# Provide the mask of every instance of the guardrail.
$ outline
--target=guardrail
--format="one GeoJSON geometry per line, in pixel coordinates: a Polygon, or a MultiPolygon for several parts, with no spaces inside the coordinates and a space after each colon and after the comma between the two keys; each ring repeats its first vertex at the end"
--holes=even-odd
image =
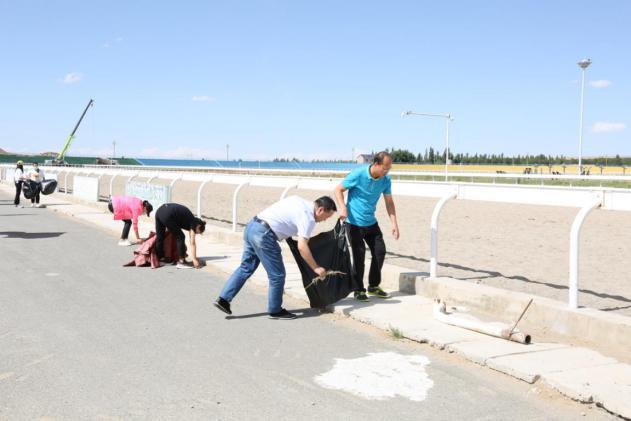
{"type": "MultiPolygon", "coordinates": [[[[131,170],[140,173],[144,172],[159,173],[169,172],[192,173],[211,173],[257,175],[281,175],[294,174],[302,176],[327,177],[344,176],[348,171],[317,169],[307,169],[291,168],[285,169],[271,168],[267,169],[190,166],[149,166],[127,165],[80,165],[76,164],[62,167],[45,167],[50,169],[62,171],[67,168],[81,168],[85,170],[92,169],[101,171],[106,170],[131,170]]],[[[513,173],[496,173],[472,171],[464,166],[462,170],[449,172],[445,174],[443,170],[438,171],[391,171],[390,175],[393,179],[404,178],[432,178],[432,181],[445,181],[445,176],[449,180],[468,178],[472,180],[477,179],[487,179],[495,182],[503,180],[536,180],[543,181],[548,180],[573,181],[622,181],[631,182],[631,175],[575,175],[534,173],[526,174],[517,172],[513,173]]]]}
{"type": "MultiPolygon", "coordinates": [[[[574,220],[569,237],[569,285],[568,306],[573,309],[578,308],[579,258],[580,231],[587,214],[598,207],[611,210],[631,211],[631,190],[626,189],[608,188],[471,183],[442,181],[434,182],[407,180],[396,180],[392,182],[392,194],[403,196],[430,197],[439,199],[432,213],[431,224],[430,276],[438,277],[439,218],[442,210],[449,200],[465,200],[574,207],[580,209],[574,220]]],[[[284,198],[291,189],[320,190],[332,191],[346,173],[342,173],[337,177],[308,177],[297,171],[298,176],[233,174],[183,171],[158,171],[154,169],[113,167],[45,167],[46,173],[64,173],[64,190],[67,194],[67,176],[87,172],[110,176],[110,195],[112,191],[112,182],[115,177],[128,177],[128,182],[139,176],[148,178],[147,184],[156,179],[171,180],[170,187],[180,180],[200,182],[197,193],[197,216],[202,217],[202,190],[209,182],[235,185],[232,203],[232,230],[237,231],[238,200],[239,194],[245,185],[283,188],[280,198],[284,198]]],[[[496,174],[492,177],[500,177],[515,178],[507,174],[496,174]]],[[[564,176],[571,179],[584,179],[584,176],[564,176]]],[[[555,176],[537,175],[536,177],[550,178],[555,176]]],[[[615,177],[622,178],[631,180],[631,177],[615,177]]],[[[444,177],[444,173],[436,176],[444,177]]],[[[526,175],[529,179],[533,175],[526,175]]]]}

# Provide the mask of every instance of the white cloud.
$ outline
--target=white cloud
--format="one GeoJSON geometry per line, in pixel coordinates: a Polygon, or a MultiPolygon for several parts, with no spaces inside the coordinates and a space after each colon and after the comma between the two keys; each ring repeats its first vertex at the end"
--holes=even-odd
{"type": "Polygon", "coordinates": [[[148,148],[141,150],[137,156],[139,157],[152,158],[175,159],[202,159],[200,158],[209,159],[225,159],[225,150],[214,150],[197,148],[179,147],[175,149],[148,148]]]}
{"type": "Polygon", "coordinates": [[[192,97],[192,101],[199,102],[213,102],[215,99],[216,98],[212,97],[205,95],[202,95],[198,96],[194,96],[192,97]]]}
{"type": "Polygon", "coordinates": [[[65,75],[63,81],[64,84],[72,84],[77,83],[83,79],[83,75],[81,73],[73,72],[72,72],[65,75]]]}
{"type": "Polygon", "coordinates": [[[606,88],[612,85],[612,82],[608,80],[593,80],[595,81],[590,81],[590,86],[594,88],[606,88]]]}
{"type": "Polygon", "coordinates": [[[603,122],[595,122],[591,128],[591,133],[601,133],[618,132],[623,131],[626,127],[625,123],[603,122]]]}
{"type": "Polygon", "coordinates": [[[116,40],[117,42],[121,42],[123,41],[123,37],[117,37],[116,40]]]}
{"type": "Polygon", "coordinates": [[[111,47],[110,43],[107,42],[103,44],[102,47],[105,48],[109,48],[111,47]]]}

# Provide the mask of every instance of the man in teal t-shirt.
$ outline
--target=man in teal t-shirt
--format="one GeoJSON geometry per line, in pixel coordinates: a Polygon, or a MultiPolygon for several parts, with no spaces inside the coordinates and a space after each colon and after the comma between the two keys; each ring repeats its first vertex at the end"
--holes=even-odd
{"type": "Polygon", "coordinates": [[[349,230],[358,289],[354,293],[355,300],[368,301],[363,281],[365,265],[365,243],[371,251],[372,260],[369,275],[368,295],[385,298],[390,296],[379,287],[381,280],[381,271],[385,257],[386,249],[382,233],[375,216],[376,205],[382,194],[392,226],[392,234],[396,241],[399,237],[399,231],[394,204],[391,193],[391,182],[388,173],[392,164],[391,154],[384,151],[376,154],[371,165],[358,168],[349,173],[342,182],[335,189],[335,194],[338,204],[341,219],[346,219],[349,224],[349,230]],[[344,199],[344,191],[348,191],[348,199],[346,205],[344,199]]]}

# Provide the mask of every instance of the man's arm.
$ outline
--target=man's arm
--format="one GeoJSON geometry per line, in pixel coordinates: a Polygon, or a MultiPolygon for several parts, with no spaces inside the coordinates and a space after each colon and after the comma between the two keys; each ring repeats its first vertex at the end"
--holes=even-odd
{"type": "Polygon", "coordinates": [[[348,213],[344,198],[344,192],[348,190],[340,183],[335,187],[334,193],[337,203],[339,216],[341,220],[346,220],[348,213]]]}
{"type": "Polygon", "coordinates": [[[384,194],[384,198],[386,209],[391,221],[392,230],[392,234],[395,240],[398,240],[399,236],[399,229],[397,221],[396,211],[394,202],[391,195],[387,194],[384,194]]]}
{"type": "Polygon", "coordinates": [[[189,231],[191,233],[190,234],[191,255],[194,267],[199,268],[200,264],[197,258],[196,251],[196,243],[195,239],[196,235],[194,228],[189,231]]]}
{"type": "Polygon", "coordinates": [[[310,248],[309,248],[307,240],[299,236],[298,241],[298,249],[300,254],[305,261],[314,272],[318,275],[320,279],[324,279],[326,274],[326,270],[318,265],[312,255],[310,248]]]}

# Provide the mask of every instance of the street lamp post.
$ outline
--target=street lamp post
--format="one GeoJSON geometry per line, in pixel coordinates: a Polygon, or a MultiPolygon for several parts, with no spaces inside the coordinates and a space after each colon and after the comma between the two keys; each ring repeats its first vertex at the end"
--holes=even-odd
{"type": "Polygon", "coordinates": [[[579,147],[578,171],[578,175],[582,175],[582,151],[583,129],[583,119],[584,97],[585,73],[586,68],[593,62],[589,59],[583,59],[577,63],[582,70],[581,94],[580,103],[580,110],[579,147]]]}
{"type": "Polygon", "coordinates": [[[420,116],[433,117],[440,117],[446,119],[446,137],[445,160],[445,181],[448,177],[448,166],[450,161],[449,156],[449,136],[450,122],[454,120],[451,114],[447,113],[447,114],[420,113],[410,111],[406,111],[401,114],[401,117],[404,117],[412,115],[420,116]]]}

